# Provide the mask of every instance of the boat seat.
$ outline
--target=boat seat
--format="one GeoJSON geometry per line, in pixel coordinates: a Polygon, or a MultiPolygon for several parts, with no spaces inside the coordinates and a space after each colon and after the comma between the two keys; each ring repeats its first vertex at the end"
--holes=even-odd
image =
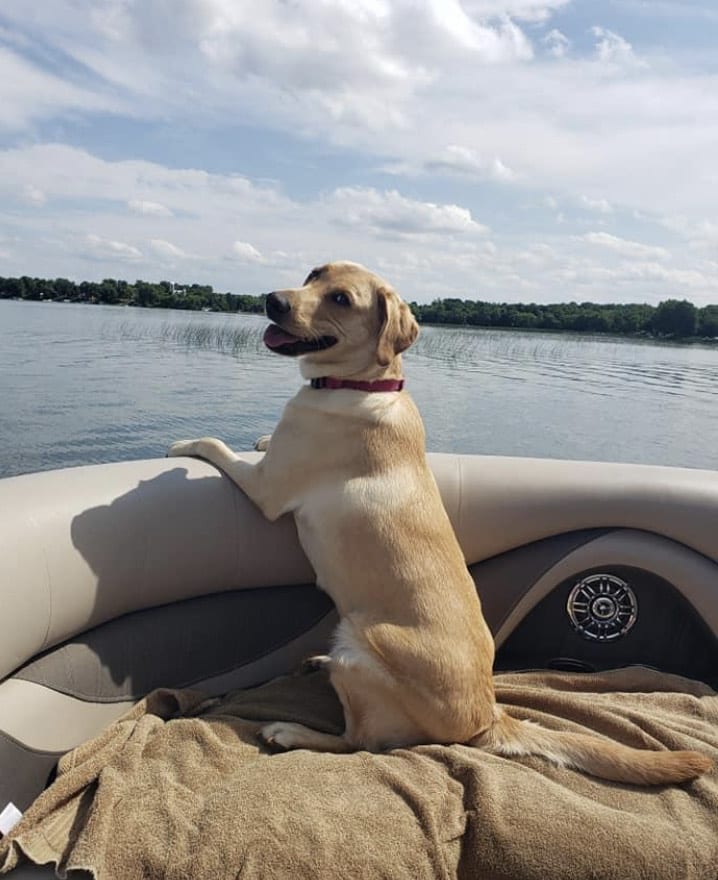
{"type": "Polygon", "coordinates": [[[335,624],[331,601],[312,585],[220,593],[127,614],[75,637],[31,661],[0,684],[0,796],[0,810],[10,800],[23,811],[43,789],[60,755],[97,733],[155,687],[196,688],[213,695],[260,683],[294,668],[308,655],[326,650],[329,635],[335,624]]]}
{"type": "MultiPolygon", "coordinates": [[[[290,516],[269,524],[233,484],[205,462],[187,458],[106,465],[29,475],[0,481],[0,586],[4,613],[0,617],[0,810],[10,800],[23,811],[45,786],[60,755],[97,733],[155,687],[195,687],[214,695],[257,684],[294,669],[307,655],[325,651],[336,620],[330,601],[311,584],[313,573],[298,544],[290,516]]],[[[563,577],[612,559],[650,558],[679,585],[715,638],[717,633],[715,513],[718,496],[718,475],[708,472],[597,463],[536,461],[475,456],[431,455],[430,462],[471,570],[480,585],[485,613],[500,646],[563,577]]]]}

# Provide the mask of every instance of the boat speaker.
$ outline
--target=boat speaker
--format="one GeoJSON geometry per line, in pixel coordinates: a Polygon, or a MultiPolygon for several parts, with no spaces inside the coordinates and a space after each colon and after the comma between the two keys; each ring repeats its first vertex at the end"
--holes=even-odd
{"type": "Polygon", "coordinates": [[[638,606],[635,593],[626,581],[613,574],[597,573],[582,578],[574,585],[569,594],[567,602],[567,612],[573,626],[580,635],[588,640],[602,642],[614,641],[626,635],[636,622],[638,615],[638,606]]]}

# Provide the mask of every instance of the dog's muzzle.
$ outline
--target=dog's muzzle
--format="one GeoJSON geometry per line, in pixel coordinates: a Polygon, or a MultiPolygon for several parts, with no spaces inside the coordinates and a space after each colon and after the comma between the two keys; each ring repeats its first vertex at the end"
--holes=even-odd
{"type": "Polygon", "coordinates": [[[295,335],[282,326],[283,320],[289,316],[291,323],[291,304],[281,292],[272,292],[267,295],[265,307],[266,314],[273,323],[266,330],[263,338],[265,345],[271,350],[282,355],[296,356],[329,348],[337,343],[337,338],[329,335],[315,336],[304,338],[295,335]]]}
{"type": "Polygon", "coordinates": [[[275,292],[270,292],[266,298],[265,308],[267,316],[274,322],[278,321],[291,310],[291,306],[288,300],[281,293],[275,292]]]}

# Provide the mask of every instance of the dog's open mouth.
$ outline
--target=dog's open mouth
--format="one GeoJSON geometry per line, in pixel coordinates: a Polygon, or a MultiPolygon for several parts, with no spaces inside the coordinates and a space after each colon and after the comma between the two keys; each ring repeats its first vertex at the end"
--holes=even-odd
{"type": "Polygon", "coordinates": [[[270,350],[285,355],[296,356],[329,348],[336,344],[338,340],[332,336],[323,336],[311,339],[305,339],[287,332],[275,324],[270,324],[265,331],[263,341],[270,350]]]}

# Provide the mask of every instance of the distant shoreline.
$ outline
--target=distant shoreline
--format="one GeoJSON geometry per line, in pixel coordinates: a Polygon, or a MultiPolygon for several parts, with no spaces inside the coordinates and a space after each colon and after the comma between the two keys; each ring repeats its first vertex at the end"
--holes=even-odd
{"type": "MultiPolygon", "coordinates": [[[[686,300],[669,299],[654,306],[646,304],[559,303],[547,304],[496,303],[447,297],[427,304],[409,303],[418,321],[427,326],[578,333],[660,341],[718,344],[718,304],[699,308],[686,300]]],[[[116,305],[204,312],[264,314],[264,297],[246,294],[218,293],[209,285],[182,285],[167,281],[153,282],[106,279],[101,282],[74,282],[67,279],[43,279],[23,277],[0,278],[0,298],[25,301],[116,305]]]]}

